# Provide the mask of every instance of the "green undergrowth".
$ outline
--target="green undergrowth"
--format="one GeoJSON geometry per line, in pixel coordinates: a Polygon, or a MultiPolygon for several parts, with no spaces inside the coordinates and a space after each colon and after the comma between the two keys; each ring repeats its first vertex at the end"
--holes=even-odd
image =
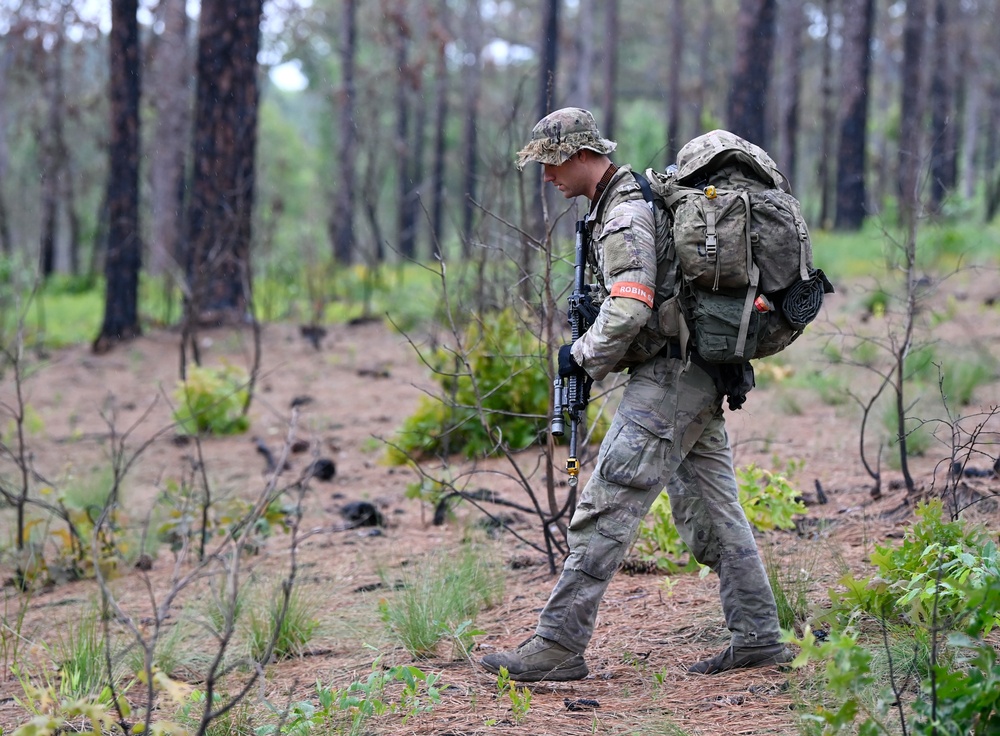
{"type": "MultiPolygon", "coordinates": [[[[436,395],[423,397],[415,413],[405,420],[387,452],[387,461],[393,464],[458,453],[471,458],[497,454],[500,443],[514,452],[547,441],[552,384],[545,371],[544,346],[516,312],[508,309],[471,322],[463,334],[460,345],[440,346],[426,359],[440,388],[436,395]]],[[[598,422],[591,440],[599,443],[607,427],[605,422],[598,422]]],[[[592,421],[597,422],[596,405],[592,404],[592,421]]]]}
{"type": "Polygon", "coordinates": [[[815,661],[824,691],[822,699],[804,712],[804,723],[824,734],[859,733],[868,735],[904,733],[964,736],[1000,733],[1000,661],[993,642],[1000,619],[1000,572],[995,535],[978,525],[945,517],[942,501],[934,499],[916,506],[916,518],[899,543],[877,544],[870,558],[874,571],[869,575],[845,575],[829,593],[831,606],[814,619],[801,637],[787,636],[801,651],[792,666],[801,667],[815,661]]]}

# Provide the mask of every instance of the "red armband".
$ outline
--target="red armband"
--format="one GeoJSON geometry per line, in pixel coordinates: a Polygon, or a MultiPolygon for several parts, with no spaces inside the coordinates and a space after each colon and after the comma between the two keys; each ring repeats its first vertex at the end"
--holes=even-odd
{"type": "Polygon", "coordinates": [[[652,308],[654,303],[654,290],[640,283],[620,281],[613,284],[610,292],[610,296],[615,297],[624,297],[639,300],[652,308]]]}

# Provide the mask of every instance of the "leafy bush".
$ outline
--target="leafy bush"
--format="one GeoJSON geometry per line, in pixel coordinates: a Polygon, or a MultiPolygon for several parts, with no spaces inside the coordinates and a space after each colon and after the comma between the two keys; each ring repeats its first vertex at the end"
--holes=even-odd
{"type": "Polygon", "coordinates": [[[173,415],[182,434],[206,434],[225,435],[245,432],[249,426],[249,420],[243,412],[247,399],[247,377],[243,371],[233,366],[226,365],[218,368],[195,366],[189,367],[186,380],[179,382],[174,396],[178,406],[173,415]]]}
{"type": "MultiPolygon", "coordinates": [[[[800,494],[785,477],[752,464],[736,471],[740,502],[750,523],[759,530],[790,529],[795,527],[793,516],[807,513],[807,509],[799,498],[800,494]]],[[[789,468],[792,472],[797,469],[796,464],[790,464],[789,468]]]]}
{"type": "MultiPolygon", "coordinates": [[[[799,494],[785,477],[752,464],[736,471],[739,500],[751,524],[759,530],[784,529],[794,528],[793,516],[806,513],[807,509],[798,498],[799,494]]],[[[696,569],[699,565],[692,559],[682,561],[683,555],[688,549],[673,524],[669,498],[664,490],[652,504],[652,522],[641,527],[637,549],[645,558],[654,560],[661,567],[671,572],[681,572],[696,569]]],[[[788,468],[793,471],[798,469],[798,465],[792,462],[788,468]]]]}
{"type": "MultiPolygon", "coordinates": [[[[946,641],[950,652],[932,654],[929,666],[919,668],[919,691],[906,718],[909,733],[930,736],[983,736],[1000,732],[1000,663],[994,646],[980,637],[994,624],[1000,612],[1000,577],[993,577],[986,586],[968,590],[969,616],[962,631],[951,634],[946,641]]],[[[802,649],[792,666],[802,667],[811,660],[823,661],[826,686],[839,702],[832,708],[817,704],[803,719],[823,725],[823,734],[853,733],[868,734],[897,733],[888,724],[891,716],[898,721],[904,711],[903,696],[912,690],[902,682],[903,673],[913,673],[897,660],[894,665],[897,680],[881,675],[874,666],[876,652],[887,649],[887,639],[877,637],[875,650],[865,646],[856,630],[834,631],[821,645],[809,629],[801,639],[788,638],[802,649]]],[[[913,629],[904,639],[912,640],[912,633],[926,629],[913,629]]]]}
{"type": "MultiPolygon", "coordinates": [[[[981,590],[1000,578],[1000,561],[996,545],[987,532],[979,528],[969,528],[960,520],[945,520],[941,499],[933,499],[916,506],[916,522],[907,530],[899,547],[876,545],[870,561],[877,567],[877,576],[861,578],[847,576],[840,581],[845,592],[831,592],[835,613],[848,618],[857,610],[882,618],[897,619],[948,630],[960,625],[972,614],[965,600],[969,590],[981,590]]],[[[984,634],[1000,623],[1000,618],[984,620],[984,634]]]]}
{"type": "Polygon", "coordinates": [[[526,327],[513,310],[507,309],[469,325],[463,337],[464,350],[438,348],[428,360],[442,389],[441,397],[423,397],[416,412],[405,421],[388,453],[388,461],[396,463],[405,462],[407,455],[423,458],[460,451],[470,458],[494,454],[499,440],[514,451],[545,441],[552,386],[543,368],[544,347],[539,339],[526,327]],[[487,423],[491,425],[493,435],[488,432],[476,406],[481,406],[487,423]]]}
{"type": "Polygon", "coordinates": [[[655,561],[659,569],[665,570],[669,573],[688,572],[698,568],[698,562],[690,555],[685,559],[688,549],[672,520],[672,514],[669,497],[666,492],[661,492],[651,505],[651,522],[641,527],[636,549],[643,558],[655,561]]]}

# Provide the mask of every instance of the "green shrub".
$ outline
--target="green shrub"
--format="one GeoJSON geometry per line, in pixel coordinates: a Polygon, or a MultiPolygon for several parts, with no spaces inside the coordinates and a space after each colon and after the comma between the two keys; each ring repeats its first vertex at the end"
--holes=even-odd
{"type": "MultiPolygon", "coordinates": [[[[739,500],[751,524],[761,530],[794,528],[793,516],[807,513],[807,509],[799,499],[799,494],[785,477],[751,464],[736,471],[739,500]]],[[[698,563],[692,559],[684,560],[684,555],[688,550],[673,522],[668,494],[664,490],[651,505],[651,521],[640,528],[637,550],[644,558],[657,562],[658,566],[671,572],[689,571],[698,568],[698,563]]],[[[797,470],[799,464],[789,463],[790,472],[797,470]]]]}
{"type": "Polygon", "coordinates": [[[669,573],[688,572],[698,568],[698,562],[690,555],[687,547],[673,523],[669,495],[664,490],[654,501],[651,507],[651,521],[641,527],[636,549],[643,558],[654,561],[659,569],[665,570],[669,573]]]}
{"type": "MultiPolygon", "coordinates": [[[[751,524],[759,530],[784,529],[791,529],[795,527],[793,516],[808,513],[805,505],[799,500],[800,494],[785,477],[752,464],[736,471],[740,502],[751,524]]],[[[791,465],[789,470],[795,470],[797,466],[791,465]]]]}
{"type": "Polygon", "coordinates": [[[929,647],[927,639],[938,636],[934,631],[918,627],[908,631],[889,626],[866,646],[857,630],[833,631],[821,645],[809,629],[801,639],[788,638],[802,649],[791,665],[802,668],[812,659],[823,663],[826,689],[837,699],[829,708],[826,703],[815,705],[804,716],[805,721],[822,725],[824,734],[853,733],[867,734],[896,733],[885,725],[891,720],[899,722],[899,706],[905,711],[909,733],[930,736],[983,736],[1000,732],[1000,664],[994,645],[982,639],[982,634],[995,624],[1000,613],[1000,577],[994,576],[981,588],[967,588],[968,615],[962,629],[947,636],[947,647],[929,647]],[[920,693],[914,695],[911,680],[915,674],[920,693]],[[912,708],[905,708],[904,698],[912,698],[912,708]],[[888,675],[890,658],[894,677],[888,675]],[[923,660],[907,663],[907,657],[923,660]]]}
{"type": "MultiPolygon", "coordinates": [[[[900,546],[876,545],[870,559],[878,571],[874,577],[855,578],[851,575],[841,579],[845,592],[831,592],[835,612],[842,620],[852,617],[856,610],[890,620],[901,620],[945,630],[959,627],[976,612],[970,610],[965,599],[969,591],[982,590],[1000,578],[1000,560],[995,542],[984,529],[968,526],[961,520],[945,520],[941,499],[931,499],[915,508],[916,520],[906,532],[900,546]]],[[[984,619],[984,635],[1000,623],[1000,618],[994,617],[984,619]]]]}
{"type": "MultiPolygon", "coordinates": [[[[462,341],[465,352],[439,348],[428,358],[442,391],[438,397],[423,397],[415,413],[408,418],[396,435],[387,456],[390,463],[403,463],[409,455],[420,459],[442,454],[461,453],[470,458],[495,454],[499,440],[515,452],[546,440],[552,386],[544,370],[544,348],[541,342],[511,309],[491,314],[481,322],[473,322],[466,330],[462,341]],[[489,434],[477,408],[480,404],[494,434],[489,434]]],[[[603,436],[599,427],[594,432],[596,442],[603,436]]]]}
{"type": "Polygon", "coordinates": [[[203,434],[225,435],[245,432],[249,426],[249,420],[244,413],[247,397],[247,376],[243,371],[233,366],[226,365],[218,368],[190,366],[187,372],[187,380],[179,382],[174,395],[177,405],[174,416],[182,435],[203,434]]]}

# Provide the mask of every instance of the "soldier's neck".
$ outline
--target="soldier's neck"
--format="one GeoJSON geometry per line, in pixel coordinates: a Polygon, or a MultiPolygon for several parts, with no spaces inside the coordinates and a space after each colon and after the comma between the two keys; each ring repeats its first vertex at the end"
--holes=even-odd
{"type": "Polygon", "coordinates": [[[604,192],[618,170],[618,166],[612,162],[608,166],[595,188],[594,194],[591,198],[591,210],[592,212],[597,203],[601,198],[604,192]]]}

